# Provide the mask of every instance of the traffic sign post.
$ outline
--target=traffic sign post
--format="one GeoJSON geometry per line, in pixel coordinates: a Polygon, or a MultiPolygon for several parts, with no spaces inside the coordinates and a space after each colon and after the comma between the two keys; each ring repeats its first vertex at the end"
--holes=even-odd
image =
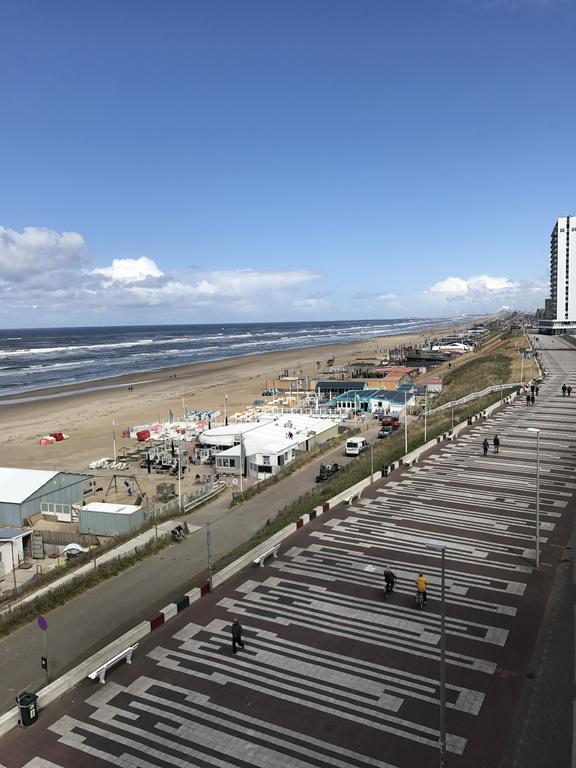
{"type": "Polygon", "coordinates": [[[37,623],[39,627],[43,634],[43,654],[41,657],[41,667],[45,670],[46,674],[46,682],[50,681],[49,680],[48,664],[47,645],[47,636],[48,624],[46,619],[43,615],[39,615],[37,619],[37,623]]]}

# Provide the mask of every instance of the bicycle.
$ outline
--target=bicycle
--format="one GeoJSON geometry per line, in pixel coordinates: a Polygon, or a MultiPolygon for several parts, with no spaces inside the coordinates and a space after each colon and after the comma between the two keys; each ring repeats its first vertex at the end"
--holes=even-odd
{"type": "Polygon", "coordinates": [[[417,607],[420,611],[423,608],[424,604],[424,597],[423,593],[418,590],[417,591],[415,597],[417,607]]]}

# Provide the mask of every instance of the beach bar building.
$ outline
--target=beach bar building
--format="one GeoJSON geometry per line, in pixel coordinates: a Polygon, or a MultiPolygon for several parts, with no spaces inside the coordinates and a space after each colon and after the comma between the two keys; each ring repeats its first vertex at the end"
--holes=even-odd
{"type": "Polygon", "coordinates": [[[317,382],[316,387],[316,392],[319,399],[326,399],[330,400],[348,391],[364,391],[368,386],[366,381],[353,380],[349,379],[342,380],[322,380],[317,382]]]}
{"type": "Polygon", "coordinates": [[[363,391],[349,391],[335,398],[332,402],[337,412],[342,413],[377,413],[401,415],[404,411],[405,406],[409,407],[415,403],[414,393],[408,389],[391,391],[384,389],[367,389],[363,391]]]}
{"type": "Polygon", "coordinates": [[[45,511],[70,513],[72,505],[82,501],[84,494],[84,482],[92,478],[82,474],[53,471],[10,468],[0,467],[0,525],[15,527],[21,527],[25,519],[42,512],[44,507],[45,511]]]}
{"type": "Polygon", "coordinates": [[[331,438],[337,436],[340,422],[335,419],[320,418],[304,414],[288,414],[268,417],[261,415],[259,421],[221,426],[203,432],[199,438],[200,442],[210,449],[215,458],[216,471],[220,474],[240,475],[263,479],[279,472],[300,454],[324,443],[331,438]]]}

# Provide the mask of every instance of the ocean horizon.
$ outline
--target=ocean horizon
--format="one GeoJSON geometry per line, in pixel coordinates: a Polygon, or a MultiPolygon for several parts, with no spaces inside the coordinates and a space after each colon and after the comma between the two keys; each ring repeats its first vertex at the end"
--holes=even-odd
{"type": "Polygon", "coordinates": [[[119,376],[147,373],[189,364],[249,355],[328,344],[335,344],[401,333],[424,331],[428,328],[453,323],[457,318],[411,318],[374,320],[204,324],[88,327],[0,330],[0,397],[60,386],[94,382],[119,376]]]}

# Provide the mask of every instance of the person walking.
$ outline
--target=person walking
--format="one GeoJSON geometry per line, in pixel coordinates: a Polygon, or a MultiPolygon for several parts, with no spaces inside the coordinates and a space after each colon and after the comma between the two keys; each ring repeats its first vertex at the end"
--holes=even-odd
{"type": "Polygon", "coordinates": [[[422,600],[423,604],[426,604],[427,598],[427,581],[421,572],[416,580],[417,591],[422,595],[422,600]]]}
{"type": "Polygon", "coordinates": [[[535,391],[536,396],[540,395],[539,394],[539,386],[537,385],[536,384],[535,391]]]}
{"type": "Polygon", "coordinates": [[[529,405],[530,405],[531,400],[531,396],[530,393],[527,393],[526,396],[526,404],[529,405]]]}
{"type": "Polygon", "coordinates": [[[499,453],[500,441],[500,440],[497,434],[496,434],[493,439],[494,453],[497,454],[499,453]]]}
{"type": "Polygon", "coordinates": [[[562,387],[562,395],[565,396],[566,396],[567,387],[566,384],[563,384],[562,387]]]}
{"type": "Polygon", "coordinates": [[[572,389],[570,385],[567,386],[567,390],[568,398],[569,396],[570,398],[572,389]]]}
{"type": "Polygon", "coordinates": [[[232,638],[232,651],[235,655],[237,652],[236,646],[238,646],[244,650],[243,633],[243,628],[238,619],[239,618],[234,618],[233,623],[231,628],[232,638]]]}
{"type": "Polygon", "coordinates": [[[535,396],[536,395],[532,394],[530,400],[531,401],[531,405],[534,405],[535,403],[535,396]]]}
{"type": "Polygon", "coordinates": [[[489,443],[487,438],[485,438],[482,444],[483,451],[483,455],[486,456],[488,452],[489,447],[489,443]]]}
{"type": "Polygon", "coordinates": [[[535,391],[535,385],[533,384],[532,383],[530,389],[531,391],[531,395],[534,395],[535,391]]]}

